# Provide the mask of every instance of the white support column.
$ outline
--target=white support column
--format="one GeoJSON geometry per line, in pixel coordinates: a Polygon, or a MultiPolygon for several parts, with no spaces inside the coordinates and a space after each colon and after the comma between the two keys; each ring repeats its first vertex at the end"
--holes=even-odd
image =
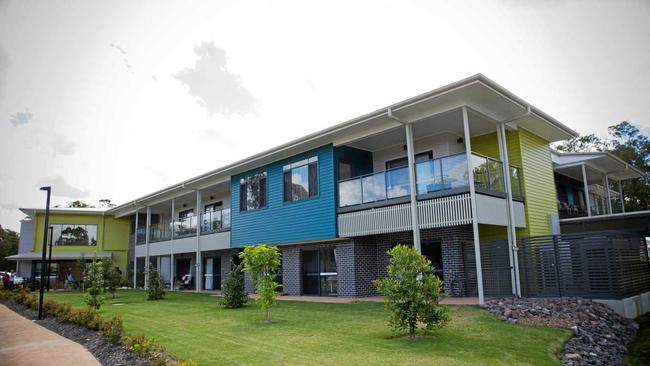
{"type": "Polygon", "coordinates": [[[604,183],[606,191],[607,207],[608,213],[611,214],[613,213],[612,208],[611,198],[610,193],[610,189],[609,180],[607,175],[605,175],[604,178],[604,183]]]}
{"type": "Polygon", "coordinates": [[[462,111],[463,127],[468,169],[468,174],[470,193],[470,200],[472,211],[472,221],[476,269],[479,304],[484,305],[484,296],[482,270],[481,259],[479,235],[479,231],[477,217],[477,213],[476,196],[473,171],[471,161],[471,140],[467,108],[463,106],[462,111]]]}
{"type": "Polygon", "coordinates": [[[418,213],[415,169],[414,146],[412,128],[412,124],[406,122],[405,128],[407,148],[409,179],[410,194],[411,216],[413,236],[414,247],[418,253],[421,253],[421,245],[418,213]]]}
{"type": "Polygon", "coordinates": [[[146,289],[148,288],[149,270],[149,242],[150,236],[151,214],[151,208],[147,206],[146,211],[146,219],[145,244],[146,248],[145,267],[145,281],[144,288],[146,289]]]}
{"type": "Polygon", "coordinates": [[[509,252],[509,256],[511,271],[512,293],[517,296],[520,296],[520,282],[518,269],[519,269],[518,263],[517,250],[518,250],[517,243],[513,201],[513,196],[511,186],[510,167],[507,146],[505,127],[505,123],[499,123],[497,126],[497,138],[499,147],[500,157],[503,165],[504,187],[507,194],[507,208],[508,222],[507,229],[509,252]]]}
{"type": "Polygon", "coordinates": [[[136,209],[135,214],[134,240],[134,254],[133,275],[133,289],[137,288],[137,249],[138,227],[138,223],[139,209],[136,209]]]}
{"type": "Polygon", "coordinates": [[[171,234],[170,247],[170,291],[174,291],[175,276],[174,273],[174,224],[175,218],[174,214],[175,210],[175,199],[173,198],[171,202],[171,231],[170,236],[171,234]]]}
{"type": "Polygon", "coordinates": [[[196,221],[196,261],[195,266],[196,270],[195,287],[195,291],[198,292],[200,291],[202,282],[201,257],[200,240],[200,233],[201,205],[202,196],[201,198],[201,192],[197,190],[196,193],[196,215],[195,213],[196,221]]]}
{"type": "Polygon", "coordinates": [[[622,213],[625,213],[624,199],[623,188],[621,180],[618,181],[619,192],[621,204],[622,213]]]}
{"type": "Polygon", "coordinates": [[[592,216],[591,212],[590,201],[588,186],[585,164],[581,164],[582,175],[583,179],[583,187],[585,194],[585,203],[587,207],[588,218],[592,216]]]}

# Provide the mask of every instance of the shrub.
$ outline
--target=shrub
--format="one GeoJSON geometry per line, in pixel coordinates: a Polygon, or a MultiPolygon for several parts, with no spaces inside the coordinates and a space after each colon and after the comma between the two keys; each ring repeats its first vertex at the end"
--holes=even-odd
{"type": "Polygon", "coordinates": [[[277,247],[261,245],[246,247],[239,257],[243,259],[244,269],[251,277],[255,285],[257,298],[257,302],[264,312],[265,316],[265,321],[269,322],[269,307],[275,303],[276,295],[276,290],[279,285],[275,280],[280,264],[280,253],[277,247]]]}
{"type": "Polygon", "coordinates": [[[378,290],[385,298],[385,307],[390,313],[389,324],[397,330],[408,330],[409,338],[413,339],[419,323],[423,324],[426,330],[442,327],[448,320],[447,308],[438,305],[441,295],[442,281],[436,276],[432,274],[431,262],[411,247],[399,245],[388,251],[391,258],[387,270],[388,274],[387,278],[375,280],[374,282],[378,290]]]}
{"type": "Polygon", "coordinates": [[[97,261],[96,255],[94,253],[92,263],[88,266],[84,282],[86,287],[87,292],[85,297],[86,305],[99,309],[104,301],[104,295],[106,292],[107,285],[104,276],[104,265],[101,261],[97,261]]]}
{"type": "Polygon", "coordinates": [[[104,338],[108,339],[112,344],[116,344],[120,341],[123,334],[123,320],[122,316],[118,314],[118,315],[114,316],[110,321],[104,321],[101,327],[101,332],[104,338]]]}
{"type": "Polygon", "coordinates": [[[25,306],[35,310],[38,309],[38,298],[35,296],[28,294],[25,298],[22,304],[25,306]]]}
{"type": "Polygon", "coordinates": [[[122,338],[123,343],[126,345],[133,354],[139,357],[148,357],[152,358],[157,354],[163,353],[165,351],[163,347],[157,343],[154,339],[146,337],[141,333],[137,333],[131,336],[126,336],[122,338]]]}
{"type": "Polygon", "coordinates": [[[245,290],[244,278],[242,265],[235,265],[231,260],[231,269],[227,274],[223,286],[221,303],[224,308],[239,308],[244,306],[248,299],[245,290]]]}
{"type": "Polygon", "coordinates": [[[149,274],[147,290],[147,300],[158,300],[163,299],[164,295],[164,280],[155,267],[150,265],[149,270],[149,274]]]}
{"type": "Polygon", "coordinates": [[[100,330],[103,323],[103,321],[97,310],[94,308],[89,306],[82,309],[76,310],[72,310],[68,318],[68,322],[70,322],[84,327],[91,330],[100,330]]]}

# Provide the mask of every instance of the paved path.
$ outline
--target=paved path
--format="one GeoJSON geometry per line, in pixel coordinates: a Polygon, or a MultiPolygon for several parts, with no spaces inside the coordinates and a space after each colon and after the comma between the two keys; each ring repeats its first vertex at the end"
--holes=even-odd
{"type": "Polygon", "coordinates": [[[88,350],[79,344],[57,334],[19,315],[0,303],[0,365],[7,366],[59,366],[64,365],[87,366],[97,366],[101,365],[88,350]]]}

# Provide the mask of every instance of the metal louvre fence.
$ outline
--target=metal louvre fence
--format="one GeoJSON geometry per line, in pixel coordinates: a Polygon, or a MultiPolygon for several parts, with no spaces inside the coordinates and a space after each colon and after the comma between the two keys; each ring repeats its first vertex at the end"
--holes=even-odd
{"type": "Polygon", "coordinates": [[[650,291],[650,266],[645,238],[637,234],[607,232],[603,233],[576,234],[523,238],[518,241],[518,252],[522,297],[555,297],[570,296],[606,299],[619,299],[650,291]]]}
{"type": "Polygon", "coordinates": [[[512,290],[511,271],[508,240],[497,240],[495,241],[483,242],[480,247],[481,253],[481,259],[484,295],[487,297],[503,297],[512,296],[512,290]]]}

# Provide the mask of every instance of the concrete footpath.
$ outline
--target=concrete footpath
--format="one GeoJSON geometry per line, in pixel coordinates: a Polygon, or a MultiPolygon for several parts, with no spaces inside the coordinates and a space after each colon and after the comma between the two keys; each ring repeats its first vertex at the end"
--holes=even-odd
{"type": "Polygon", "coordinates": [[[67,365],[84,366],[97,366],[101,365],[89,351],[79,344],[55,333],[21,316],[0,303],[0,366],[46,366],[50,365],[55,366],[67,365]]]}

